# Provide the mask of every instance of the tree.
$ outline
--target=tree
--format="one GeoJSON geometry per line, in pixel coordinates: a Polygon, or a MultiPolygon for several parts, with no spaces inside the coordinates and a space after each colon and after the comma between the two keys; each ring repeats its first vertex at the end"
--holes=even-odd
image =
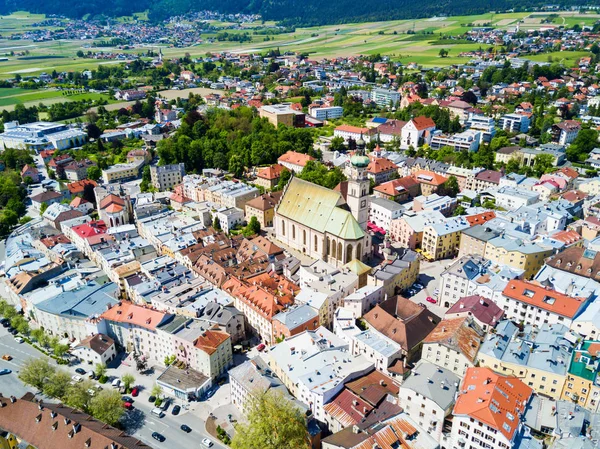
{"type": "Polygon", "coordinates": [[[231,444],[232,449],[308,449],[310,446],[304,417],[300,410],[290,401],[285,399],[280,393],[265,393],[253,397],[249,402],[247,414],[247,424],[237,424],[235,428],[235,434],[231,444]]]}
{"type": "Polygon", "coordinates": [[[101,174],[101,169],[97,166],[92,166],[87,169],[87,178],[96,181],[101,178],[102,172],[101,174]]]}
{"type": "Polygon", "coordinates": [[[162,387],[161,387],[158,385],[154,385],[151,390],[150,392],[151,396],[158,398],[162,395],[163,392],[162,387]]]}
{"type": "Polygon", "coordinates": [[[46,202],[42,202],[42,204],[40,206],[40,216],[42,216],[49,206],[48,205],[46,202]]]}
{"type": "Polygon", "coordinates": [[[456,177],[452,175],[451,175],[445,183],[441,186],[442,194],[455,198],[458,193],[460,192],[460,188],[456,177]]]}
{"type": "Polygon", "coordinates": [[[165,366],[169,366],[173,364],[176,360],[176,357],[173,353],[172,355],[168,356],[165,357],[164,362],[165,366]]]}
{"type": "Polygon", "coordinates": [[[67,372],[60,370],[55,373],[54,375],[47,379],[43,386],[43,391],[47,396],[61,399],[65,397],[71,381],[71,376],[67,372]]]}
{"type": "Polygon", "coordinates": [[[256,216],[252,216],[249,222],[244,231],[244,235],[248,237],[254,235],[256,235],[260,233],[261,227],[259,222],[256,216]]]}
{"type": "Polygon", "coordinates": [[[466,214],[466,210],[462,205],[458,205],[456,209],[454,211],[453,216],[461,216],[466,214]]]}
{"type": "Polygon", "coordinates": [[[213,220],[213,228],[218,231],[221,231],[222,229],[219,218],[216,215],[213,220]]]}
{"type": "Polygon", "coordinates": [[[42,390],[44,385],[47,381],[49,379],[54,376],[56,369],[55,367],[51,365],[48,358],[40,358],[36,359],[30,359],[24,364],[19,375],[19,377],[23,382],[36,388],[42,390]]]}
{"type": "Polygon", "coordinates": [[[94,372],[95,374],[99,379],[105,376],[106,376],[107,370],[107,365],[104,363],[97,363],[95,366],[94,372]]]}
{"type": "Polygon", "coordinates": [[[15,315],[10,321],[11,326],[15,329],[20,333],[26,335],[29,333],[29,325],[26,319],[21,315],[15,315]]]}
{"type": "Polygon", "coordinates": [[[232,154],[229,160],[228,168],[230,172],[234,174],[235,177],[239,178],[243,175],[245,166],[244,165],[244,157],[240,154],[232,154]]]}
{"type": "Polygon", "coordinates": [[[92,389],[93,385],[90,381],[85,381],[77,383],[73,385],[69,385],[67,392],[64,399],[67,404],[72,407],[87,412],[89,403],[92,397],[88,391],[88,390],[92,389]]]}
{"type": "Polygon", "coordinates": [[[133,375],[129,374],[126,374],[122,376],[121,380],[126,391],[128,391],[135,382],[135,378],[133,375]]]}
{"type": "Polygon", "coordinates": [[[143,169],[142,174],[142,180],[140,184],[140,189],[142,192],[146,192],[150,189],[151,183],[151,175],[150,166],[146,165],[143,169]]]}
{"type": "Polygon", "coordinates": [[[87,127],[87,133],[89,138],[91,139],[95,139],[99,138],[102,133],[102,132],[98,126],[94,123],[89,123],[87,127]]]}
{"type": "Polygon", "coordinates": [[[518,158],[511,158],[506,165],[506,173],[518,173],[521,166],[521,164],[518,158]]]}
{"type": "Polygon", "coordinates": [[[117,390],[103,390],[89,400],[89,412],[95,418],[112,426],[116,425],[118,423],[124,412],[121,396],[117,390]]]}
{"type": "Polygon", "coordinates": [[[46,334],[43,329],[39,328],[38,329],[34,329],[30,332],[30,336],[38,342],[41,346],[45,346],[47,342],[47,338],[46,334]]]}
{"type": "Polygon", "coordinates": [[[439,55],[442,59],[443,58],[447,57],[449,53],[449,51],[443,48],[441,50],[440,48],[439,55]]]}
{"type": "Polygon", "coordinates": [[[64,344],[58,343],[52,346],[52,348],[53,352],[55,356],[60,357],[64,356],[70,348],[69,344],[64,344]]]}
{"type": "Polygon", "coordinates": [[[292,174],[289,170],[285,169],[281,171],[280,177],[277,186],[272,190],[277,191],[283,190],[283,189],[287,184],[291,178],[292,174]]]}
{"type": "Polygon", "coordinates": [[[550,154],[540,154],[535,156],[533,169],[537,177],[540,177],[544,174],[549,173],[554,167],[554,156],[550,154]]]}

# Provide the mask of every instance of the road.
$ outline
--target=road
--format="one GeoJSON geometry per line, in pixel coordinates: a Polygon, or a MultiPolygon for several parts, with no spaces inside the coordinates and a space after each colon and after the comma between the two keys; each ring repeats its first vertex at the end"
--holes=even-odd
{"type": "Polygon", "coordinates": [[[455,260],[442,260],[433,262],[421,261],[420,272],[417,281],[425,287],[415,295],[409,298],[412,301],[424,305],[435,314],[442,318],[448,309],[438,304],[433,304],[426,301],[427,297],[435,297],[434,291],[440,287],[440,283],[441,273],[455,260]]]}
{"type": "MultiPolygon", "coordinates": [[[[47,170],[42,158],[39,154],[34,154],[34,162],[37,169],[42,176],[42,182],[49,179],[47,170]]],[[[26,215],[34,218],[39,216],[39,211],[33,207],[33,206],[30,202],[27,206],[27,210],[26,215]]],[[[45,191],[41,184],[36,184],[35,187],[32,187],[32,191],[29,197],[34,196],[45,191]]]]}
{"type": "MultiPolygon", "coordinates": [[[[161,419],[149,413],[154,405],[148,402],[149,392],[143,389],[137,398],[134,398],[134,410],[127,412],[124,423],[130,433],[152,447],[158,448],[183,449],[200,447],[200,441],[207,437],[213,441],[215,449],[226,449],[223,445],[219,444],[205,432],[205,420],[206,416],[202,417],[200,411],[182,410],[178,416],[171,415],[173,404],[161,419]],[[162,443],[154,440],[151,435],[155,431],[160,433],[167,439],[162,443]],[[184,423],[194,430],[188,434],[179,428],[184,423]]],[[[10,361],[0,359],[0,369],[10,368],[11,374],[0,376],[0,393],[5,396],[12,395],[20,397],[32,389],[20,381],[18,374],[25,362],[32,358],[39,358],[41,353],[27,343],[19,343],[8,333],[6,329],[0,326],[0,355],[9,354],[14,358],[10,361]]],[[[77,366],[70,367],[62,366],[60,368],[68,371],[74,376],[77,366]]],[[[38,397],[47,401],[50,399],[39,393],[38,397]]],[[[103,388],[112,388],[108,382],[103,388]]],[[[51,363],[56,364],[52,359],[51,363]]]]}

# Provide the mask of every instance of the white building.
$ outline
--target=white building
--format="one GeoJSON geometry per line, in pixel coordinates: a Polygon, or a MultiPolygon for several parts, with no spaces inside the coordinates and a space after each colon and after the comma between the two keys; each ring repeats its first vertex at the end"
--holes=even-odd
{"type": "Polygon", "coordinates": [[[95,367],[98,364],[108,364],[116,357],[117,351],[113,339],[103,334],[95,334],[84,339],[72,350],[72,354],[81,360],[95,367]]]}
{"type": "Polygon", "coordinates": [[[431,141],[430,146],[434,149],[438,149],[448,145],[458,151],[465,150],[472,151],[476,151],[479,149],[479,145],[481,141],[481,132],[476,130],[468,130],[452,135],[446,135],[441,133],[441,131],[436,131],[431,141]]]}
{"type": "Polygon", "coordinates": [[[87,134],[78,128],[73,128],[66,124],[49,122],[37,122],[21,125],[16,121],[4,123],[4,133],[0,134],[0,149],[12,148],[15,149],[31,149],[38,152],[45,149],[52,149],[63,150],[83,145],[87,140],[87,134]]]}
{"type": "Polygon", "coordinates": [[[227,234],[234,228],[244,222],[244,214],[243,210],[233,207],[229,208],[221,208],[216,211],[214,215],[219,221],[221,227],[223,231],[227,234]]]}
{"type": "Polygon", "coordinates": [[[416,148],[426,144],[430,144],[434,132],[436,128],[435,122],[430,117],[419,116],[412,119],[403,126],[401,132],[401,149],[407,149],[410,147],[416,148]]]}
{"type": "Polygon", "coordinates": [[[309,108],[309,115],[317,119],[322,121],[335,119],[339,118],[343,116],[343,107],[339,106],[332,106],[330,107],[315,107],[309,108]]]}
{"type": "Polygon", "coordinates": [[[490,194],[494,196],[496,206],[501,207],[507,210],[515,210],[523,206],[528,206],[536,203],[539,199],[539,194],[530,190],[505,186],[506,187],[501,187],[495,192],[490,192],[490,194]]]}
{"type": "Polygon", "coordinates": [[[478,115],[472,114],[466,122],[466,126],[471,130],[480,131],[480,143],[489,143],[494,136],[496,131],[496,125],[495,121],[492,117],[488,117],[484,115],[478,115]]]}
{"type": "Polygon", "coordinates": [[[379,107],[385,107],[396,106],[400,102],[401,96],[399,92],[391,90],[385,89],[373,89],[371,92],[371,100],[375,102],[379,107]]]}
{"type": "Polygon", "coordinates": [[[461,378],[450,371],[421,359],[411,371],[410,375],[402,384],[399,390],[398,398],[405,412],[422,427],[439,443],[445,447],[451,434],[451,423],[445,419],[451,415],[461,378]]]}
{"type": "Polygon", "coordinates": [[[507,114],[500,118],[499,123],[499,127],[502,129],[512,133],[527,133],[529,129],[530,125],[530,120],[528,116],[523,114],[513,113],[511,114],[507,114]]]}
{"type": "Polygon", "coordinates": [[[402,216],[404,209],[402,205],[384,198],[372,197],[370,201],[369,210],[369,222],[383,229],[388,233],[390,229],[392,220],[398,219],[402,216]]]}
{"type": "Polygon", "coordinates": [[[182,180],[185,175],[185,166],[182,162],[178,164],[174,164],[161,166],[154,165],[150,167],[152,186],[159,191],[171,190],[175,186],[181,184],[182,180]]]}

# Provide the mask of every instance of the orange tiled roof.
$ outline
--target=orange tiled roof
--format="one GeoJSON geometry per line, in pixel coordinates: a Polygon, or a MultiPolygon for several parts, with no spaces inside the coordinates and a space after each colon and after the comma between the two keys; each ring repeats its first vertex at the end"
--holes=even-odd
{"type": "Polygon", "coordinates": [[[369,164],[367,170],[370,173],[376,174],[391,171],[397,170],[397,166],[389,160],[385,158],[373,158],[369,164]]]}
{"type": "Polygon", "coordinates": [[[219,330],[213,329],[209,329],[204,332],[198,337],[194,343],[195,347],[202,350],[210,355],[217,351],[218,347],[229,339],[231,337],[227,333],[219,330]]]}
{"type": "Polygon", "coordinates": [[[532,394],[532,389],[515,377],[507,377],[496,374],[490,368],[468,368],[464,377],[460,392],[455,404],[453,414],[469,416],[492,427],[503,435],[510,441],[519,427],[519,414],[523,413],[528,401],[532,394]]]}
{"type": "Polygon", "coordinates": [[[417,170],[412,176],[417,182],[439,186],[445,183],[449,179],[445,177],[434,172],[426,170],[417,170]]]}
{"type": "Polygon", "coordinates": [[[487,221],[491,220],[496,217],[496,216],[495,212],[491,211],[487,211],[485,212],[465,217],[468,222],[469,222],[470,226],[473,226],[486,223],[487,221]]]}
{"type": "Polygon", "coordinates": [[[278,179],[281,175],[282,171],[285,170],[285,167],[279,164],[274,164],[270,166],[262,169],[257,173],[257,177],[265,179],[270,180],[278,179]]]}
{"type": "Polygon", "coordinates": [[[532,282],[520,280],[511,280],[504,289],[503,295],[509,298],[523,302],[562,316],[573,318],[584,303],[583,299],[566,295],[532,282]]]}
{"type": "Polygon", "coordinates": [[[167,313],[150,308],[137,305],[127,301],[121,301],[121,302],[112,307],[101,315],[101,318],[115,322],[128,323],[150,330],[155,330],[158,325],[164,320],[167,315],[167,313]]]}
{"type": "Polygon", "coordinates": [[[278,162],[284,162],[292,164],[301,166],[305,166],[307,162],[315,160],[314,158],[309,155],[293,151],[289,151],[284,154],[278,158],[278,162]]]}

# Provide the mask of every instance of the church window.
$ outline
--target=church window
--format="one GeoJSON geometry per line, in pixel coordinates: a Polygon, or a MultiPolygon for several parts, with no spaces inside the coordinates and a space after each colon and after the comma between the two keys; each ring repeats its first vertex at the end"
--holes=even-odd
{"type": "Polygon", "coordinates": [[[306,245],[307,243],[307,237],[306,232],[307,231],[303,230],[303,244],[306,245]]]}
{"type": "Polygon", "coordinates": [[[296,238],[295,225],[292,225],[292,239],[295,239],[296,238]]]}
{"type": "Polygon", "coordinates": [[[285,222],[283,219],[281,222],[282,231],[282,235],[285,236],[285,222]]]}
{"type": "Polygon", "coordinates": [[[352,257],[352,247],[349,243],[346,248],[346,252],[345,263],[351,262],[350,261],[352,257]]]}
{"type": "Polygon", "coordinates": [[[332,247],[331,248],[332,257],[335,259],[337,258],[336,245],[335,241],[334,240],[331,244],[332,247]]]}
{"type": "Polygon", "coordinates": [[[343,256],[342,251],[343,249],[342,244],[340,241],[338,244],[338,255],[337,259],[341,261],[342,259],[343,261],[343,256]]]}
{"type": "Polygon", "coordinates": [[[316,234],[314,237],[314,251],[317,251],[318,249],[318,240],[316,234]]]}
{"type": "Polygon", "coordinates": [[[357,247],[356,254],[356,258],[359,260],[363,259],[362,258],[362,245],[359,243],[357,247]]]}

